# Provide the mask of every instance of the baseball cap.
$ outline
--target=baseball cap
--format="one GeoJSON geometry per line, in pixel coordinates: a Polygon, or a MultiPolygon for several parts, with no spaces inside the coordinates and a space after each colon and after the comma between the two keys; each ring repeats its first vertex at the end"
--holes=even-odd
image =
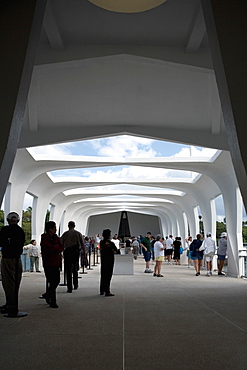
{"type": "Polygon", "coordinates": [[[11,212],[7,215],[6,219],[9,220],[16,221],[16,223],[18,223],[20,219],[19,215],[15,212],[11,212]]]}

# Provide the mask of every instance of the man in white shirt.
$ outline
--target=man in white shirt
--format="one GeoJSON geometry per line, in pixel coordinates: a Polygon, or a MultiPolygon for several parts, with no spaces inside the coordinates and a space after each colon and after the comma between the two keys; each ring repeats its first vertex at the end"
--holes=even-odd
{"type": "Polygon", "coordinates": [[[167,256],[168,260],[168,265],[172,265],[171,258],[172,258],[173,248],[173,236],[171,235],[169,235],[169,237],[166,241],[166,246],[165,255],[167,256]]]}
{"type": "Polygon", "coordinates": [[[26,246],[23,248],[28,250],[28,254],[27,255],[30,259],[30,272],[32,272],[34,271],[34,267],[35,265],[36,272],[40,273],[41,272],[39,269],[39,259],[40,253],[39,248],[37,245],[37,243],[35,239],[31,240],[30,244],[26,246]]]}
{"type": "Polygon", "coordinates": [[[212,274],[212,261],[214,257],[216,249],[216,243],[214,239],[212,239],[211,234],[209,231],[206,235],[206,237],[203,242],[200,248],[199,249],[200,251],[204,250],[204,254],[207,265],[207,272],[206,276],[211,276],[212,274]]]}
{"type": "Polygon", "coordinates": [[[116,233],[113,237],[113,239],[111,240],[115,245],[117,249],[117,250],[116,254],[120,254],[120,239],[119,241],[118,236],[116,233]]]}

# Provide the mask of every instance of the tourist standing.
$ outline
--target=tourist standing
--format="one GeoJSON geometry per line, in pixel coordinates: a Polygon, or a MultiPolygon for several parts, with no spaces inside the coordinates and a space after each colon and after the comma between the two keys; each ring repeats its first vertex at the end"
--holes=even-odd
{"type": "Polygon", "coordinates": [[[185,240],[186,244],[185,248],[187,257],[188,259],[188,268],[192,267],[191,266],[191,258],[190,245],[192,242],[192,236],[188,236],[185,240]]]}
{"type": "Polygon", "coordinates": [[[202,244],[202,242],[201,238],[202,238],[201,234],[197,234],[196,239],[193,240],[190,246],[191,256],[191,258],[194,262],[194,264],[196,272],[195,276],[199,276],[203,257],[203,251],[200,251],[200,248],[202,244]]]}
{"type": "MultiPolygon", "coordinates": [[[[76,290],[78,287],[78,279],[79,261],[80,247],[83,251],[84,255],[84,260],[86,257],[86,253],[83,239],[82,235],[79,231],[75,230],[75,221],[69,221],[68,226],[69,230],[63,233],[62,238],[61,236],[61,241],[64,247],[64,268],[66,277],[67,285],[67,292],[72,294],[72,275],[73,277],[73,288],[76,290]]],[[[89,249],[91,246],[89,241],[89,243],[89,249]]]]}
{"type": "Polygon", "coordinates": [[[20,257],[22,253],[25,240],[25,234],[22,228],[18,224],[20,217],[16,212],[12,212],[7,215],[7,219],[8,225],[2,227],[0,234],[0,246],[2,249],[1,274],[2,276],[2,284],[5,294],[6,299],[6,303],[1,307],[1,313],[7,313],[9,317],[13,317],[17,316],[18,312],[18,293],[22,275],[22,265],[20,257]]]}
{"type": "Polygon", "coordinates": [[[46,292],[43,296],[48,304],[53,308],[58,308],[56,300],[56,289],[60,281],[60,270],[62,263],[62,258],[61,254],[64,249],[60,239],[56,233],[56,223],[53,221],[48,221],[45,225],[45,233],[41,235],[41,250],[44,270],[47,281],[47,288],[46,292]]]}
{"type": "Polygon", "coordinates": [[[152,271],[150,268],[151,250],[151,232],[147,232],[146,237],[143,238],[140,244],[141,248],[142,246],[144,258],[146,263],[146,268],[144,272],[147,273],[152,273],[152,271]]]}
{"type": "Polygon", "coordinates": [[[181,237],[176,237],[174,243],[173,241],[174,251],[174,256],[175,264],[177,265],[179,264],[180,266],[180,247],[182,246],[181,241],[181,237]]]}
{"type": "Polygon", "coordinates": [[[139,248],[139,243],[136,237],[133,237],[132,240],[133,253],[135,261],[137,259],[139,248]]]}
{"type": "Polygon", "coordinates": [[[111,241],[114,243],[117,249],[117,250],[116,254],[120,254],[120,241],[118,237],[118,234],[114,234],[114,235],[111,241]]]}
{"type": "Polygon", "coordinates": [[[165,254],[167,257],[168,261],[168,265],[172,265],[171,258],[172,258],[173,250],[173,241],[174,243],[173,237],[174,236],[170,235],[169,236],[166,240],[166,250],[165,254]]]}
{"type": "Polygon", "coordinates": [[[39,269],[39,262],[40,252],[39,248],[37,244],[37,241],[33,239],[34,240],[31,240],[30,244],[23,247],[27,250],[27,257],[30,258],[30,272],[33,272],[35,267],[36,272],[40,273],[41,272],[39,269]]]}
{"type": "Polygon", "coordinates": [[[110,290],[110,284],[113,272],[114,262],[114,254],[116,253],[117,249],[115,245],[111,240],[111,230],[109,229],[105,229],[102,234],[103,238],[104,239],[100,241],[100,245],[101,267],[101,272],[100,289],[100,293],[101,295],[110,296],[114,296],[114,295],[110,290]]]}
{"type": "Polygon", "coordinates": [[[225,232],[224,231],[221,235],[219,240],[218,241],[218,248],[217,252],[218,258],[218,275],[225,275],[225,273],[221,271],[223,269],[226,257],[227,249],[227,233],[225,232]]]}
{"type": "Polygon", "coordinates": [[[164,249],[163,241],[161,235],[157,235],[156,240],[154,244],[154,255],[156,263],[155,265],[154,272],[153,276],[162,277],[164,276],[161,273],[161,269],[162,263],[164,260],[164,249]]]}
{"type": "Polygon", "coordinates": [[[206,276],[211,276],[212,274],[212,262],[215,255],[216,248],[216,244],[214,239],[213,239],[211,234],[209,231],[206,235],[206,237],[203,242],[200,248],[199,249],[200,251],[204,251],[204,254],[207,266],[207,272],[206,276]]]}

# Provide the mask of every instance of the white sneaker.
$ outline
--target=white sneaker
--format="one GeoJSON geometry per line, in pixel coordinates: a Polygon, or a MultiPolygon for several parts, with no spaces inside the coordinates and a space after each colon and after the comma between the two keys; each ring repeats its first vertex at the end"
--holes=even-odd
{"type": "Polygon", "coordinates": [[[210,272],[207,272],[206,276],[211,276],[210,272]]]}

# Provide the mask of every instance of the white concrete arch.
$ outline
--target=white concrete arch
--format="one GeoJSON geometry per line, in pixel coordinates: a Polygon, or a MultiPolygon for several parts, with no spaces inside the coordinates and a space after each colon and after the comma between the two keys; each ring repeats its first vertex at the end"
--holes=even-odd
{"type": "MultiPolygon", "coordinates": [[[[41,157],[36,160],[25,150],[20,150],[21,156],[16,160],[13,173],[10,178],[11,182],[11,191],[9,192],[10,206],[15,205],[15,209],[21,213],[21,210],[26,190],[37,197],[36,204],[36,223],[41,226],[34,227],[35,233],[43,232],[43,222],[48,205],[52,202],[57,195],[63,191],[77,187],[90,187],[99,185],[101,183],[86,179],[82,179],[63,182],[63,179],[54,183],[50,177],[45,173],[47,169],[46,164],[50,170],[72,167],[71,168],[81,167],[117,165],[135,165],[147,167],[154,167],[167,168],[198,172],[202,174],[194,180],[188,179],[141,179],[112,179],[109,181],[101,181],[102,184],[107,185],[125,183],[139,186],[144,184],[153,188],[162,188],[167,187],[183,191],[188,195],[192,195],[196,202],[192,202],[194,206],[199,205],[203,216],[205,230],[210,230],[213,232],[215,228],[215,221],[214,208],[212,205],[213,199],[222,193],[223,195],[224,203],[229,202],[229,192],[232,192],[231,202],[227,206],[225,203],[226,218],[235,224],[234,229],[236,230],[236,220],[240,218],[241,207],[236,207],[239,203],[234,190],[237,184],[232,165],[229,160],[229,153],[225,152],[219,152],[210,160],[207,158],[200,158],[195,161],[191,158],[158,158],[158,160],[146,159],[136,159],[130,158],[124,159],[100,158],[78,158],[70,163],[70,158],[60,158],[46,160],[41,157]],[[234,206],[237,210],[238,216],[233,219],[231,210],[234,206]],[[24,175],[28,167],[29,169],[28,176],[24,175]],[[23,161],[19,160],[22,156],[23,161]]],[[[231,236],[231,249],[238,252],[238,246],[241,242],[241,237],[239,233],[235,232],[236,237],[231,236]]],[[[197,229],[196,220],[192,221],[193,217],[188,215],[189,224],[192,231],[197,229]]],[[[62,215],[65,209],[61,208],[63,195],[60,195],[60,211],[62,215]]],[[[236,256],[237,252],[233,252],[233,256],[235,260],[234,265],[236,267],[236,256]]],[[[59,214],[56,211],[56,204],[54,204],[54,215],[59,214]]],[[[193,205],[189,214],[193,215],[193,205]]],[[[69,215],[67,211],[65,219],[69,215]]],[[[171,224],[176,228],[175,223],[171,224]]],[[[183,208],[181,212],[186,211],[183,208]]]]}
{"type": "MultiPolygon", "coordinates": [[[[160,204],[162,203],[158,200],[156,203],[154,202],[151,203],[152,207],[146,208],[145,209],[145,205],[140,204],[139,208],[142,213],[146,213],[147,209],[149,214],[162,214],[161,210],[167,210],[167,216],[171,221],[172,229],[168,231],[171,233],[171,231],[174,235],[178,236],[177,222],[179,222],[179,227],[182,233],[181,237],[185,238],[185,232],[184,221],[182,215],[182,211],[179,205],[166,203],[160,204]]],[[[90,204],[81,206],[79,209],[75,204],[71,204],[67,209],[68,212],[67,215],[68,218],[67,221],[71,218],[75,218],[75,220],[78,216],[81,220],[82,216],[85,220],[85,224],[87,223],[84,212],[86,211],[90,211],[90,215],[94,214],[105,213],[101,211],[103,207],[99,201],[97,205],[92,212],[92,207],[90,204]]],[[[130,209],[128,210],[133,210],[131,203],[126,207],[130,209]]],[[[106,203],[108,206],[108,201],[101,201],[106,203]]],[[[118,208],[115,206],[114,205],[114,211],[118,208]]],[[[119,209],[121,209],[120,205],[119,209]]]]}
{"type": "MultiPolygon", "coordinates": [[[[58,191],[62,190],[67,189],[68,185],[72,186],[71,185],[71,183],[67,183],[63,184],[64,183],[58,183],[52,186],[51,185],[50,179],[45,175],[46,182],[48,183],[48,187],[45,188],[44,183],[44,181],[41,181],[41,177],[39,175],[37,179],[33,181],[28,190],[33,193],[35,187],[37,192],[38,188],[42,188],[42,192],[40,196],[42,199],[43,210],[45,213],[48,206],[48,205],[51,201],[52,194],[54,194],[58,191]],[[45,203],[45,198],[46,200],[46,206],[45,203]]],[[[97,183],[87,182],[86,181],[87,185],[94,185],[97,183]]],[[[164,186],[164,182],[160,183],[159,182],[159,186],[164,186]]],[[[176,185],[177,189],[181,190],[181,184],[179,188],[176,183],[176,185]]],[[[171,187],[175,185],[169,182],[169,186],[171,187]]],[[[198,197],[202,200],[202,194],[198,197]]],[[[156,180],[155,185],[157,185],[157,181],[156,180]]],[[[42,214],[41,210],[40,209],[40,214],[42,214]]]]}
{"type": "MultiPolygon", "coordinates": [[[[158,198],[157,201],[158,202],[160,198],[160,201],[167,200],[173,201],[173,202],[178,204],[181,209],[185,209],[189,210],[191,207],[191,214],[192,212],[192,208],[190,204],[190,203],[193,198],[189,199],[190,200],[186,202],[186,195],[185,197],[181,197],[170,195],[164,195],[164,198],[159,195],[155,196],[152,195],[152,198],[158,198]]],[[[77,200],[78,196],[77,195],[73,195],[65,197],[60,194],[54,198],[51,202],[56,204],[59,203],[57,208],[59,207],[60,210],[64,208],[65,210],[69,204],[73,203],[74,200],[77,200]],[[59,199],[58,203],[57,199],[59,199]]],[[[94,201],[94,197],[97,199],[101,198],[104,196],[101,194],[94,194],[93,198],[90,198],[89,202],[88,200],[87,202],[87,195],[83,195],[85,196],[85,203],[88,202],[91,204],[91,201],[94,201]]],[[[145,203],[145,197],[149,197],[151,196],[148,194],[143,193],[139,195],[141,198],[140,203],[140,207],[142,207],[143,197],[145,203]]],[[[192,204],[196,204],[195,200],[194,199],[192,204]]],[[[77,201],[77,204],[82,203],[79,201],[77,201]]],[[[114,201],[114,198],[112,198],[111,201],[114,201]]],[[[60,213],[61,214],[58,209],[58,214],[60,213]]],[[[150,203],[150,197],[149,200],[148,200],[150,203]]]]}

